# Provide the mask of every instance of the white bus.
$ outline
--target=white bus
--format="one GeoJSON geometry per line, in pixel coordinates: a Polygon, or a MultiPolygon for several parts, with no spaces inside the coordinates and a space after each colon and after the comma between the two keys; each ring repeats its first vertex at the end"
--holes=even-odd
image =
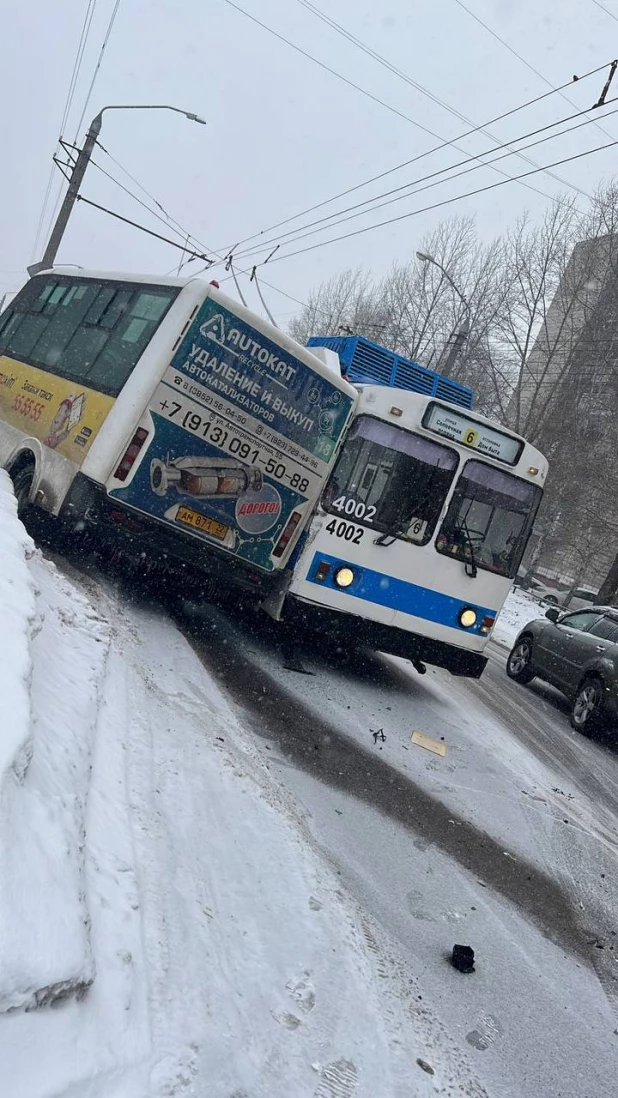
{"type": "Polygon", "coordinates": [[[483,652],[496,618],[516,576],[542,494],[548,464],[542,455],[522,438],[475,413],[433,397],[382,386],[360,385],[358,402],[340,454],[296,560],[282,611],[283,618],[300,617],[346,643],[366,646],[409,658],[423,671],[425,661],[473,678],[480,676],[487,661],[483,652]]]}
{"type": "Polygon", "coordinates": [[[315,355],[204,281],[56,269],[39,273],[28,282],[0,317],[0,464],[12,475],[19,508],[39,507],[74,531],[92,530],[98,540],[108,538],[152,562],[185,561],[188,590],[200,590],[207,575],[216,591],[227,586],[248,588],[261,598],[275,583],[316,505],[357,398],[357,392],[315,355]]]}

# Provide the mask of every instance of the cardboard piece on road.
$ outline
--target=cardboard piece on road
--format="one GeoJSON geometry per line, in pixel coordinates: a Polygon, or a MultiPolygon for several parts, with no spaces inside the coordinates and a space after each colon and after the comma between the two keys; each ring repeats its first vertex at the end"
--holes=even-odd
{"type": "Polygon", "coordinates": [[[411,736],[411,742],[431,752],[444,757],[446,754],[446,744],[432,738],[419,731],[414,731],[411,736]]]}

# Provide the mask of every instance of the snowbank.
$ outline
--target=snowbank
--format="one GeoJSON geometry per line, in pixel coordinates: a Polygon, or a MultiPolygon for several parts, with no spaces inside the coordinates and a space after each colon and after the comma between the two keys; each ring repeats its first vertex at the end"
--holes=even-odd
{"type": "Polygon", "coordinates": [[[1,701],[0,736],[0,789],[4,783],[9,772],[24,773],[30,746],[30,699],[29,694],[31,671],[30,637],[35,611],[34,586],[27,559],[34,550],[33,544],[19,520],[10,480],[6,472],[0,469],[0,600],[1,625],[0,632],[0,697],[1,701]]]}
{"type": "Polygon", "coordinates": [[[511,648],[520,630],[529,622],[544,615],[544,609],[534,597],[519,588],[513,588],[509,594],[492,630],[491,639],[495,642],[507,648],[511,648]]]}
{"type": "Polygon", "coordinates": [[[226,696],[220,691],[190,646],[159,608],[132,606],[86,578],[73,583],[35,552],[20,575],[36,585],[36,635],[25,633],[29,617],[22,617],[21,683],[31,668],[31,761],[20,783],[15,776],[2,792],[0,879],[0,992],[3,1007],[20,1007],[0,1015],[1,1093],[36,1098],[259,1098],[427,1098],[438,1091],[462,1096],[480,1093],[474,1071],[419,998],[417,986],[401,968],[390,942],[351,901],[337,874],[314,846],[300,811],[274,781],[226,696]],[[45,1005],[64,997],[60,1010],[45,1005]]]}
{"type": "Polygon", "coordinates": [[[84,825],[94,732],[98,706],[97,693],[105,662],[107,632],[86,602],[38,553],[18,520],[10,483],[5,473],[0,474],[0,546],[2,565],[0,584],[0,686],[2,701],[2,771],[0,775],[0,1010],[37,1005],[85,988],[94,976],[89,940],[89,916],[85,900],[84,825]]]}

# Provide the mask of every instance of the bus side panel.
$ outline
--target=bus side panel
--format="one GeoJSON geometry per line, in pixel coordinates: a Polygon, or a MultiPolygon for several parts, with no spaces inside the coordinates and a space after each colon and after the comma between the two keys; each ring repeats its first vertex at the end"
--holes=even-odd
{"type": "Polygon", "coordinates": [[[114,403],[114,398],[6,356],[0,356],[0,418],[26,437],[34,437],[56,453],[68,458],[79,468],[114,403]]]}
{"type": "Polygon", "coordinates": [[[208,297],[189,328],[153,396],[149,408],[155,430],[144,457],[125,486],[111,476],[106,488],[112,497],[270,572],[282,567],[301,532],[306,516],[314,507],[355,398],[236,315],[217,300],[208,297]],[[278,558],[272,554],[290,519],[296,525],[285,551],[278,558]]]}

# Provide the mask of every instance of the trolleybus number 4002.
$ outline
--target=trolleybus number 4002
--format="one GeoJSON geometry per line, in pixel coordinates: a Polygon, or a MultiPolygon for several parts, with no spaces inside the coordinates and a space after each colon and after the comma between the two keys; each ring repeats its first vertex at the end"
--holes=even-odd
{"type": "Polygon", "coordinates": [[[376,507],[372,505],[367,506],[364,502],[355,500],[342,495],[332,502],[331,507],[348,516],[371,521],[376,513],[376,507]]]}
{"type": "Polygon", "coordinates": [[[363,529],[347,522],[333,519],[324,527],[328,533],[335,536],[352,542],[357,545],[361,542],[364,533],[363,529]]]}

